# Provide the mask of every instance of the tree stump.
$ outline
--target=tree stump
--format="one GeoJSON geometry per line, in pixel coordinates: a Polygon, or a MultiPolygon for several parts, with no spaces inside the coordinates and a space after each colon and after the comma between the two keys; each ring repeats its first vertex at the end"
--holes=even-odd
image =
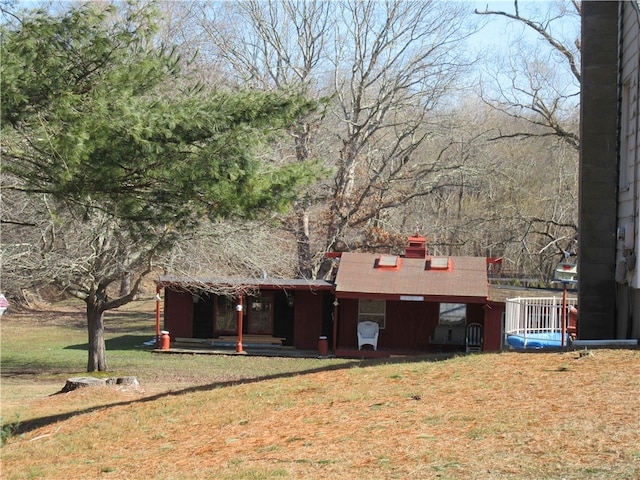
{"type": "Polygon", "coordinates": [[[109,378],[104,379],[92,377],[76,377],[67,379],[65,386],[62,389],[60,393],[66,393],[80,388],[94,386],[118,385],[123,386],[132,386],[137,387],[140,385],[137,377],[133,376],[125,376],[127,377],[109,378]]]}
{"type": "Polygon", "coordinates": [[[116,384],[119,385],[127,385],[138,386],[139,384],[137,377],[133,376],[129,376],[125,377],[120,377],[116,379],[116,384]]]}
{"type": "Polygon", "coordinates": [[[93,377],[75,377],[67,379],[67,380],[65,385],[60,392],[64,393],[69,392],[80,388],[92,386],[102,386],[106,385],[106,381],[107,380],[93,377]]]}

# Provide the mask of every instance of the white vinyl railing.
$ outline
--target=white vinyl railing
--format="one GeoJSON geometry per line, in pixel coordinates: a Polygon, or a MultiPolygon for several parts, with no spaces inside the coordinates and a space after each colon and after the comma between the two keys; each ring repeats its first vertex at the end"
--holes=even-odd
{"type": "MultiPolygon", "coordinates": [[[[562,316],[563,300],[561,296],[559,297],[535,298],[516,298],[506,300],[505,331],[505,335],[517,335],[526,339],[527,335],[546,333],[562,332],[562,316]]],[[[573,298],[567,298],[566,302],[567,314],[564,320],[568,323],[568,310],[577,304],[577,299],[573,298]]]]}

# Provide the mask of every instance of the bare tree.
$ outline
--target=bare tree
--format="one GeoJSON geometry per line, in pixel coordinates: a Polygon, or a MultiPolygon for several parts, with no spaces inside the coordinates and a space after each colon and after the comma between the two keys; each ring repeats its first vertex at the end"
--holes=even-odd
{"type": "Polygon", "coordinates": [[[545,281],[551,278],[553,268],[565,250],[575,255],[577,232],[577,156],[572,147],[554,137],[538,136],[499,142],[492,140],[500,130],[513,127],[513,120],[479,101],[461,103],[456,112],[456,137],[460,139],[458,155],[465,168],[454,172],[460,179],[436,189],[427,198],[414,200],[396,219],[404,226],[420,223],[434,253],[456,255],[472,255],[502,258],[506,269],[545,281]]]}
{"type": "Polygon", "coordinates": [[[207,222],[191,235],[184,237],[162,264],[163,269],[172,274],[195,279],[206,277],[228,277],[261,278],[268,276],[272,278],[290,278],[297,273],[297,261],[295,249],[282,247],[293,244],[291,235],[283,229],[276,229],[268,221],[229,221],[207,222]]]}
{"type": "MultiPolygon", "coordinates": [[[[47,194],[35,195],[26,195],[10,188],[3,191],[4,210],[2,248],[3,277],[10,295],[15,296],[35,286],[55,285],[58,289],[83,300],[86,304],[89,348],[89,365],[101,366],[104,362],[105,353],[103,311],[113,309],[130,302],[137,293],[144,276],[151,272],[155,249],[143,250],[129,247],[137,241],[128,231],[120,226],[117,219],[105,213],[93,212],[91,216],[75,215],[70,211],[61,211],[55,199],[47,194]],[[122,277],[128,273],[132,275],[132,286],[121,295],[117,288],[122,277]],[[28,212],[29,223],[15,221],[22,215],[17,205],[24,205],[28,212]]],[[[158,229],[156,245],[160,246],[171,233],[165,229],[158,229]]]]}
{"type": "Polygon", "coordinates": [[[330,181],[310,189],[297,205],[296,216],[288,221],[297,239],[300,273],[304,276],[322,276],[324,253],[347,243],[352,247],[362,247],[372,239],[366,229],[379,229],[385,212],[401,206],[414,196],[427,195],[435,185],[452,178],[446,173],[456,168],[449,161],[449,139],[441,144],[444,132],[436,115],[438,105],[456,85],[459,75],[471,62],[462,55],[462,42],[470,32],[464,5],[432,1],[340,2],[248,1],[204,7],[202,25],[219,54],[228,60],[228,78],[264,88],[289,88],[326,100],[326,109],[312,118],[303,118],[292,132],[293,142],[291,161],[301,161],[311,156],[321,157],[334,174],[330,181]],[[425,148],[430,141],[434,152],[425,148]]]}
{"type": "MultiPolygon", "coordinates": [[[[292,90],[313,98],[321,98],[331,93],[322,88],[320,71],[326,67],[326,48],[332,34],[330,22],[334,5],[330,2],[318,0],[301,2],[293,1],[262,1],[250,0],[236,3],[205,3],[201,8],[201,27],[205,34],[204,56],[214,62],[224,58],[227,64],[218,66],[230,85],[246,85],[265,90],[292,90]]],[[[309,219],[314,195],[310,193],[304,195],[295,203],[292,217],[287,221],[297,243],[299,274],[305,277],[312,277],[312,255],[310,243],[309,219]]],[[[281,150],[281,161],[303,162],[318,155],[315,151],[314,136],[325,113],[321,110],[316,114],[299,120],[291,130],[292,149],[285,148],[281,150]]]]}
{"type": "Polygon", "coordinates": [[[513,118],[524,119],[535,128],[501,131],[496,138],[518,138],[553,135],[561,139],[577,151],[579,144],[578,128],[575,113],[578,107],[580,87],[580,22],[581,6],[579,0],[557,0],[550,8],[546,4],[544,9],[535,8],[524,13],[518,0],[513,0],[513,12],[498,10],[475,10],[475,14],[506,18],[522,30],[513,34],[510,55],[497,59],[493,71],[486,70],[487,80],[481,81],[481,97],[490,105],[513,118]]]}
{"type": "MultiPolygon", "coordinates": [[[[546,278],[559,252],[575,248],[575,147],[577,143],[576,96],[579,79],[579,47],[555,25],[575,25],[579,3],[558,3],[550,10],[525,10],[515,1],[513,11],[478,10],[484,20],[498,17],[512,21],[512,55],[504,57],[493,72],[485,71],[483,99],[495,112],[466,99],[446,103],[455,92],[456,76],[467,64],[458,56],[453,63],[445,60],[456,57],[458,42],[466,36],[464,11],[448,4],[444,12],[429,2],[297,2],[249,1],[200,4],[198,27],[188,23],[189,48],[196,44],[202,53],[197,62],[218,73],[214,78],[229,85],[250,85],[264,90],[292,89],[326,101],[326,108],[315,116],[301,119],[291,132],[292,144],[280,146],[277,161],[294,162],[320,156],[334,173],[330,180],[310,188],[296,203],[294,214],[284,219],[287,231],[278,249],[287,260],[291,251],[281,245],[296,245],[298,273],[307,277],[324,275],[327,266],[321,263],[328,249],[402,249],[405,234],[419,225],[434,250],[444,253],[502,256],[513,269],[546,278]],[[427,19],[455,18],[442,27],[427,19]],[[531,43],[526,31],[536,34],[539,41],[531,43]],[[503,144],[496,139],[520,140],[503,144]]],[[[229,256],[225,262],[259,271],[258,264],[278,272],[268,259],[255,255],[245,263],[229,256]]],[[[174,33],[182,27],[173,21],[174,33]]]]}

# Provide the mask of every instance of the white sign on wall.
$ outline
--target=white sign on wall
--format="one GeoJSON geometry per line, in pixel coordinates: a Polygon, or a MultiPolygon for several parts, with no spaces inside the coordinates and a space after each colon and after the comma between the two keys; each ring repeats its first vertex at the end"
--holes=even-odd
{"type": "Polygon", "coordinates": [[[401,295],[400,298],[401,301],[424,301],[424,297],[422,296],[415,296],[405,295],[401,295]]]}

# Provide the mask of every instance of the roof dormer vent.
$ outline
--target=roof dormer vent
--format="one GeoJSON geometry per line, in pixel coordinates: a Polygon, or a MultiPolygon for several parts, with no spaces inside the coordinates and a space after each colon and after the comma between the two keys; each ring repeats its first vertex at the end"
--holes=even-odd
{"type": "Polygon", "coordinates": [[[399,269],[401,265],[401,261],[400,257],[396,255],[386,254],[381,254],[376,260],[375,264],[375,268],[394,269],[399,269]]]}
{"type": "Polygon", "coordinates": [[[447,271],[452,269],[452,263],[450,258],[445,256],[432,256],[426,260],[425,265],[425,270],[438,270],[447,271]]]}
{"type": "Polygon", "coordinates": [[[405,251],[405,258],[425,258],[427,253],[426,244],[426,238],[421,236],[416,235],[408,237],[407,241],[407,245],[405,251]]]}

